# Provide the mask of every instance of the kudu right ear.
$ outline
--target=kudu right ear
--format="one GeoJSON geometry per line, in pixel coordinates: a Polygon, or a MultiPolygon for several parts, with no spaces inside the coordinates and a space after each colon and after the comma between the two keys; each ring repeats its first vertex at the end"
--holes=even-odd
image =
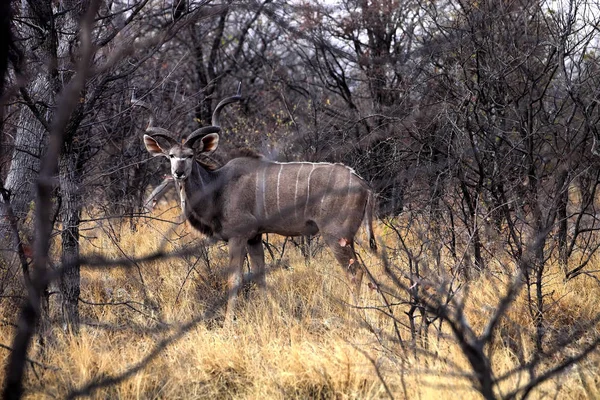
{"type": "Polygon", "coordinates": [[[147,150],[152,156],[167,156],[166,152],[159,144],[155,139],[148,135],[144,135],[144,143],[147,150]]]}
{"type": "Polygon", "coordinates": [[[216,133],[211,133],[206,135],[201,138],[202,146],[199,150],[200,153],[204,153],[205,154],[210,153],[216,150],[218,146],[219,139],[219,135],[216,133]]]}

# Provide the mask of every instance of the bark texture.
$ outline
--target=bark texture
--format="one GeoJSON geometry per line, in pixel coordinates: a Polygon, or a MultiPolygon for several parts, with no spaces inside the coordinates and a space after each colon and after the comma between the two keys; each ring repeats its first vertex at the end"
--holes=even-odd
{"type": "Polygon", "coordinates": [[[80,177],[77,151],[65,151],[61,156],[59,163],[59,180],[62,199],[61,204],[61,216],[63,227],[61,235],[62,243],[62,265],[63,271],[60,282],[61,304],[61,312],[64,326],[74,333],[78,332],[79,321],[78,302],[80,291],[79,238],[79,227],[81,212],[80,177]]]}

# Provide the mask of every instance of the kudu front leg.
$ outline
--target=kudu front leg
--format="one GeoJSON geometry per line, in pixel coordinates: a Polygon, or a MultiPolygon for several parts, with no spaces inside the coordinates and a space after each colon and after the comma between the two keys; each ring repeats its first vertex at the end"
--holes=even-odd
{"type": "Polygon", "coordinates": [[[248,246],[248,253],[250,257],[252,274],[251,275],[252,279],[258,286],[262,293],[266,290],[266,278],[265,273],[264,250],[262,242],[262,235],[258,235],[251,239],[247,242],[248,246]]]}
{"type": "Polygon", "coordinates": [[[235,307],[239,290],[242,284],[243,278],[243,264],[246,253],[246,240],[239,238],[233,238],[228,240],[229,252],[228,289],[228,300],[224,326],[229,327],[232,323],[234,319],[235,307]]]}

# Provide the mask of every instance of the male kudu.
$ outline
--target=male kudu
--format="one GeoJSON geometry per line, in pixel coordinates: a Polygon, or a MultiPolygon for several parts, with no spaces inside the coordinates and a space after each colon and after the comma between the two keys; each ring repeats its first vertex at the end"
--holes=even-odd
{"type": "MultiPolygon", "coordinates": [[[[241,100],[239,89],[238,94],[221,101],[215,109],[212,118],[212,125],[195,130],[184,141],[178,141],[171,132],[153,125],[152,115],[143,140],[150,155],[169,157],[172,176],[179,194],[182,212],[192,226],[206,235],[228,242],[230,262],[228,300],[226,315],[226,324],[232,321],[235,302],[242,282],[243,262],[247,251],[250,257],[252,271],[262,291],[266,287],[262,233],[274,233],[286,236],[313,235],[320,233],[355,286],[355,296],[359,294],[363,271],[356,259],[354,251],[354,237],[364,219],[371,249],[377,250],[372,228],[373,208],[373,195],[366,182],[350,168],[341,164],[298,162],[283,163],[270,161],[258,155],[235,158],[220,168],[213,169],[196,160],[197,155],[212,153],[218,146],[220,126],[219,117],[223,106],[241,100]],[[168,148],[158,143],[158,137],[168,144],[168,148]]],[[[144,102],[136,104],[149,108],[144,102]]]]}

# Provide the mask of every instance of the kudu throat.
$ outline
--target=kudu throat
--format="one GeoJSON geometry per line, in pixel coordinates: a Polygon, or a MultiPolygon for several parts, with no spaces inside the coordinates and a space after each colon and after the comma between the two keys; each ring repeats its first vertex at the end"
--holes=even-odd
{"type": "Polygon", "coordinates": [[[180,205],[183,217],[196,229],[208,236],[212,236],[220,232],[220,225],[214,211],[214,204],[218,189],[215,184],[216,179],[212,178],[213,172],[205,170],[199,163],[195,161],[190,176],[180,180],[175,180],[180,200],[180,205]]]}

